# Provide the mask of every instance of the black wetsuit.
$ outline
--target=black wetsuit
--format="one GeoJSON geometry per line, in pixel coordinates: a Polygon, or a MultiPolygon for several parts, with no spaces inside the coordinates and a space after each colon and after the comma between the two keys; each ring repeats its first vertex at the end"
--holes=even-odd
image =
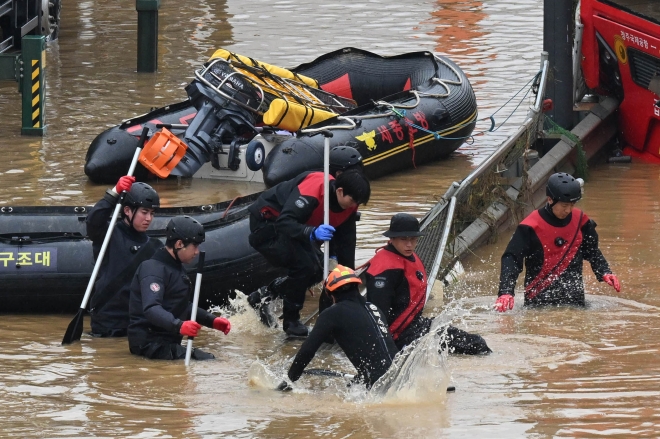
{"type": "Polygon", "coordinates": [[[505,294],[514,295],[514,290],[517,279],[523,268],[523,261],[526,267],[525,282],[526,288],[538,277],[543,266],[545,255],[543,246],[533,227],[523,223],[536,213],[540,216],[533,224],[556,232],[558,236],[549,246],[562,244],[568,249],[575,238],[574,251],[565,259],[566,267],[539,280],[542,282],[547,279],[546,284],[532,295],[526,292],[525,305],[568,304],[585,305],[582,271],[583,267],[583,260],[589,261],[598,281],[602,281],[604,275],[611,272],[607,262],[599,248],[595,222],[585,217],[577,235],[577,228],[569,230],[571,222],[579,218],[573,214],[581,212],[576,209],[566,218],[561,220],[552,213],[550,207],[547,205],[528,216],[516,229],[501,259],[501,270],[498,296],[505,294]]]}
{"type": "Polygon", "coordinates": [[[358,372],[358,376],[369,388],[389,369],[395,356],[398,351],[383,319],[384,315],[375,305],[366,302],[355,288],[349,292],[336,295],[336,303],[322,312],[308,337],[303,343],[288,372],[288,377],[293,381],[298,380],[306,367],[313,358],[323,342],[330,337],[334,338],[358,372]]]}
{"type": "MultiPolygon", "coordinates": [[[[90,303],[91,325],[93,335],[102,336],[125,336],[129,323],[128,310],[130,290],[130,286],[135,270],[141,261],[148,259],[158,247],[162,247],[162,243],[153,239],[148,246],[149,239],[146,233],[137,231],[122,220],[118,219],[111,237],[98,273],[90,303]],[[137,256],[140,260],[134,263],[137,256]]],[[[119,198],[107,193],[91,210],[86,218],[87,234],[92,241],[94,258],[96,260],[109,227],[110,219],[119,198]]]]}
{"type": "MultiPolygon", "coordinates": [[[[319,247],[320,243],[310,240],[310,236],[316,227],[323,223],[323,173],[315,172],[307,172],[289,181],[283,182],[264,192],[260,196],[249,208],[251,233],[249,240],[251,246],[261,253],[272,266],[288,268],[288,278],[278,285],[278,289],[275,293],[283,296],[283,320],[288,321],[300,320],[299,312],[303,305],[307,288],[322,280],[322,254],[319,247]]],[[[337,256],[339,263],[354,264],[355,244],[355,216],[357,208],[343,210],[339,205],[336,196],[333,177],[330,177],[330,223],[336,230],[330,243],[330,254],[337,256]]]]}
{"type": "MultiPolygon", "coordinates": [[[[386,312],[385,316],[391,330],[395,331],[397,335],[395,342],[399,350],[428,333],[432,324],[432,319],[422,316],[425,300],[423,296],[423,303],[413,304],[411,300],[411,290],[409,281],[405,274],[404,266],[400,264],[379,263],[378,268],[374,270],[376,258],[381,259],[386,258],[387,262],[396,260],[401,261],[405,260],[415,264],[418,257],[414,254],[408,258],[402,255],[389,243],[370,262],[370,267],[366,273],[367,283],[367,299],[386,312]],[[402,322],[393,330],[393,325],[398,322],[402,322]],[[409,317],[405,319],[400,318],[407,313],[409,317]],[[400,258],[392,258],[393,254],[400,258]],[[388,267],[382,270],[383,265],[388,267]]],[[[460,354],[482,354],[491,352],[483,338],[477,334],[472,334],[449,325],[446,329],[446,346],[442,344],[441,349],[448,348],[449,352],[460,354]]],[[[410,278],[416,283],[423,280],[415,276],[410,278]]],[[[422,270],[421,264],[417,264],[417,271],[422,270]]],[[[422,278],[426,276],[423,272],[422,278]]]]}
{"type": "MultiPolygon", "coordinates": [[[[183,265],[172,257],[164,247],[157,251],[153,257],[140,265],[131,284],[130,307],[130,324],[128,328],[128,340],[131,353],[154,359],[181,359],[185,357],[185,349],[181,344],[183,336],[179,332],[183,321],[190,320],[192,308],[190,300],[192,287],[183,265]]],[[[201,325],[212,328],[216,316],[198,307],[196,321],[201,325]]],[[[194,355],[195,359],[206,359],[215,357],[197,349],[194,355]]]]}

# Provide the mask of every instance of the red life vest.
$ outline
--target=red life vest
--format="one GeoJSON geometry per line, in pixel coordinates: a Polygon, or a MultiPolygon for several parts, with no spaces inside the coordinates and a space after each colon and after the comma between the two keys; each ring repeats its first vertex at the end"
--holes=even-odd
{"type": "MultiPolygon", "coordinates": [[[[376,276],[387,270],[396,269],[403,269],[405,277],[408,283],[409,289],[410,300],[407,307],[401,312],[389,326],[390,331],[395,341],[399,336],[408,326],[423,310],[426,299],[427,278],[423,264],[417,255],[413,253],[415,261],[410,260],[390,251],[381,249],[369,262],[369,267],[367,271],[371,276],[376,276]],[[417,272],[421,273],[422,280],[417,276],[417,272]]],[[[390,310],[381,310],[387,314],[390,310]]]]}
{"type": "Polygon", "coordinates": [[[532,227],[541,243],[543,250],[543,264],[536,277],[525,286],[525,296],[529,301],[547,288],[564,273],[578,251],[583,239],[581,228],[590,220],[581,210],[573,208],[570,223],[563,227],[556,227],[546,222],[536,210],[520,223],[532,227]]]}
{"type": "MultiPolygon", "coordinates": [[[[321,172],[313,172],[308,175],[298,186],[299,191],[302,196],[310,196],[315,198],[319,201],[319,205],[315,208],[306,224],[312,226],[318,226],[323,223],[324,209],[324,174],[321,172]]],[[[337,212],[330,210],[329,217],[330,226],[337,227],[346,221],[353,213],[357,211],[357,206],[337,212]]],[[[333,181],[334,177],[330,175],[328,181],[333,181]]]]}

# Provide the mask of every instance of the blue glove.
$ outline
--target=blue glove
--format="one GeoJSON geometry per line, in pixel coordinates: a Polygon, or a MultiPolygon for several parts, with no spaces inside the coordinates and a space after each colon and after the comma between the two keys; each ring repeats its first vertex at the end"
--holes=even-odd
{"type": "Polygon", "coordinates": [[[330,241],[332,238],[335,231],[334,227],[330,225],[323,224],[314,229],[314,230],[309,238],[313,238],[318,241],[330,241]]]}

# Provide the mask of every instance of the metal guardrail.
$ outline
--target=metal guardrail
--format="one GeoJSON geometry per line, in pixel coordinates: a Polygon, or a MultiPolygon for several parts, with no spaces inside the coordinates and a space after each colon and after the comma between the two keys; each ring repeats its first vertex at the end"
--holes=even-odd
{"type": "Polygon", "coordinates": [[[456,236],[460,231],[454,222],[454,211],[456,205],[465,204],[470,197],[475,184],[487,174],[496,173],[501,163],[515,161],[527,151],[532,137],[536,138],[536,133],[542,125],[543,116],[542,109],[549,67],[548,52],[543,52],[541,56],[541,63],[540,78],[537,95],[534,104],[530,107],[525,120],[515,133],[508,138],[486,159],[481,163],[465,178],[459,182],[454,182],[449,188],[438,203],[422,218],[420,227],[425,233],[418,243],[417,252],[429,275],[429,292],[436,278],[444,278],[456,261],[460,258],[467,248],[462,248],[460,254],[456,253],[457,246],[452,242],[451,263],[445,265],[441,271],[442,260],[446,255],[445,249],[451,229],[456,236]],[[524,150],[516,150],[516,147],[526,135],[524,150]],[[439,231],[445,231],[441,239],[439,231]]]}
{"type": "Polygon", "coordinates": [[[427,277],[427,282],[426,299],[428,299],[433,289],[434,284],[437,279],[440,267],[451,230],[457,200],[456,197],[451,197],[448,210],[444,222],[444,226],[439,246],[430,271],[427,277]]]}
{"type": "Polygon", "coordinates": [[[446,207],[449,199],[453,196],[460,198],[477,179],[499,162],[506,156],[524,134],[528,132],[532,126],[538,124],[545,91],[549,64],[547,52],[543,52],[541,56],[541,76],[538,93],[534,104],[529,110],[526,119],[516,132],[504,141],[495,151],[464,179],[459,182],[454,182],[443,196],[441,202],[433,208],[422,220],[422,225],[427,224],[434,219],[436,215],[446,207]]]}

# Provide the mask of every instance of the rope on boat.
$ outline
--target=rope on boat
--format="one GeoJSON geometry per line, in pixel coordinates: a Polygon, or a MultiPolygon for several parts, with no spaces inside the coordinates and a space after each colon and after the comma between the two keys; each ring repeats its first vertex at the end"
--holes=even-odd
{"type": "MultiPolygon", "coordinates": [[[[489,116],[476,121],[490,121],[490,128],[472,134],[468,136],[456,137],[443,136],[439,131],[431,131],[414,123],[405,117],[407,109],[414,109],[419,105],[421,96],[443,98],[450,96],[451,92],[449,85],[462,85],[463,81],[461,77],[454,67],[441,58],[434,54],[434,59],[448,68],[456,75],[459,81],[437,78],[432,78],[433,81],[441,85],[446,89],[448,93],[436,94],[426,93],[415,90],[409,90],[415,98],[415,102],[407,105],[393,103],[381,100],[373,102],[374,107],[387,107],[388,111],[382,113],[366,115],[338,116],[337,119],[349,123],[348,125],[336,125],[313,129],[305,129],[300,131],[304,133],[313,133],[329,129],[352,129],[356,127],[355,120],[363,120],[395,115],[402,119],[408,126],[433,135],[436,140],[444,139],[451,140],[465,140],[469,144],[473,144],[475,136],[483,135],[488,132],[495,132],[507,122],[522,104],[532,90],[538,91],[538,82],[541,76],[541,70],[524,85],[502,105],[489,116]],[[527,90],[516,106],[500,124],[496,126],[495,115],[505,107],[520,94],[523,90],[527,90]]],[[[458,129],[471,125],[472,121],[452,127],[458,129]]],[[[411,148],[413,148],[413,166],[414,164],[414,145],[411,138],[411,148]]]]}
{"type": "Polygon", "coordinates": [[[454,85],[459,86],[463,84],[463,79],[456,69],[439,56],[433,54],[435,61],[445,66],[455,75],[458,80],[445,79],[436,77],[432,78],[432,81],[437,83],[444,87],[447,93],[427,93],[414,90],[410,90],[410,93],[415,96],[415,103],[410,105],[396,104],[380,100],[372,103],[376,106],[385,107],[391,110],[384,113],[360,116],[350,116],[354,119],[361,120],[382,117],[397,114],[395,110],[396,108],[407,109],[414,109],[420,104],[420,96],[440,98],[445,98],[450,96],[451,92],[449,85],[454,85]]]}
{"type": "MultiPolygon", "coordinates": [[[[530,83],[536,82],[540,79],[541,71],[540,71],[522,87],[506,102],[488,117],[479,120],[489,120],[491,124],[490,129],[479,131],[468,136],[456,137],[452,137],[442,136],[439,131],[431,131],[409,121],[406,117],[406,109],[411,107],[395,106],[398,108],[403,108],[399,112],[394,105],[390,104],[390,113],[396,114],[399,118],[403,119],[406,124],[416,129],[433,135],[436,140],[445,139],[452,140],[471,139],[472,144],[474,141],[474,136],[482,135],[488,132],[495,132],[504,124],[508,121],[524,101],[528,95],[537,85],[536,83],[529,87],[530,83]],[[495,115],[507,105],[526,88],[527,90],[513,110],[510,113],[500,124],[496,126],[495,115]]],[[[473,122],[469,122],[453,127],[458,129],[467,126],[473,122]]]]}

